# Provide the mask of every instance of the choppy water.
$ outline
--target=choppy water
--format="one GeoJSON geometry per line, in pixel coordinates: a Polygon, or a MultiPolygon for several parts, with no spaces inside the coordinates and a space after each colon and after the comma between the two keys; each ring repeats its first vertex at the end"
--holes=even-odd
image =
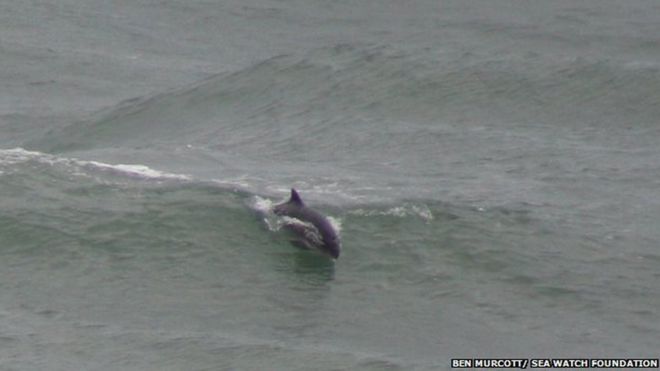
{"type": "Polygon", "coordinates": [[[58,4],[10,1],[0,7],[0,56],[4,61],[0,102],[0,369],[206,370],[431,370],[448,368],[451,357],[653,357],[660,342],[660,260],[658,222],[660,218],[660,59],[658,5],[654,2],[551,2],[523,4],[513,1],[463,2],[295,2],[142,2],[121,6],[70,0],[58,4]],[[286,198],[289,187],[298,188],[306,202],[331,217],[340,228],[344,251],[336,262],[294,247],[274,225],[269,206],[286,198]]]}

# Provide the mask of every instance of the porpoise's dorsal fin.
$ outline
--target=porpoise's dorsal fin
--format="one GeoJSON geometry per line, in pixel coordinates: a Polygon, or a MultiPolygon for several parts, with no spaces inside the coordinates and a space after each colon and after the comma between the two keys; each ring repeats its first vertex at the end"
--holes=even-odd
{"type": "Polygon", "coordinates": [[[305,205],[304,204],[302,200],[296,190],[292,188],[291,191],[291,196],[289,202],[293,203],[301,207],[305,205]]]}

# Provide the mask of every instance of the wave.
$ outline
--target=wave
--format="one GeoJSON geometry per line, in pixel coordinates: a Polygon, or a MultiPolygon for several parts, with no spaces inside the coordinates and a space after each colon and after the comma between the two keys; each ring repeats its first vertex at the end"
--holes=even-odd
{"type": "MultiPolygon", "coordinates": [[[[112,165],[18,149],[0,150],[0,208],[0,234],[4,238],[3,253],[13,256],[42,257],[51,265],[83,270],[79,274],[88,274],[86,264],[99,264],[96,259],[139,273],[145,263],[182,275],[207,274],[202,281],[216,279],[212,272],[222,269],[230,271],[238,266],[252,272],[255,266],[271,265],[273,270],[304,272],[306,279],[324,281],[333,280],[335,270],[313,254],[295,249],[268,214],[277,197],[240,191],[194,177],[141,166],[112,165]],[[202,271],[185,271],[185,262],[196,261],[202,271]]],[[[539,218],[532,205],[522,205],[518,208],[478,208],[457,203],[418,199],[385,203],[365,203],[349,206],[309,202],[313,206],[340,223],[344,252],[337,269],[349,269],[354,279],[386,285],[394,282],[417,291],[424,300],[435,300],[440,297],[461,295],[465,287],[481,287],[482,283],[510,286],[541,301],[566,300],[577,306],[598,307],[610,288],[606,284],[582,285],[573,283],[602,279],[607,270],[588,271],[588,280],[583,277],[584,269],[595,262],[616,267],[634,276],[640,265],[651,270],[656,254],[647,253],[643,259],[620,256],[620,241],[587,234],[570,220],[549,223],[547,218],[539,218]]],[[[621,286],[615,293],[624,298],[629,288],[621,286]]],[[[484,304],[474,297],[476,306],[484,304]]]]}
{"type": "MultiPolygon", "coordinates": [[[[280,197],[256,194],[237,190],[233,180],[214,180],[198,179],[189,175],[164,171],[139,164],[112,164],[95,161],[82,160],[72,157],[54,155],[20,148],[0,150],[0,180],[7,191],[14,183],[29,184],[27,188],[40,189],[42,196],[61,191],[63,199],[69,196],[72,200],[81,196],[91,196],[90,192],[80,192],[84,189],[94,189],[98,187],[115,188],[117,192],[110,192],[115,197],[121,198],[124,191],[127,196],[134,195],[132,189],[141,192],[155,192],[154,197],[163,192],[191,192],[190,201],[197,202],[198,198],[219,197],[221,206],[231,205],[232,209],[241,208],[255,212],[262,217],[270,215],[274,204],[285,200],[288,196],[288,189],[281,190],[280,197]]],[[[477,215],[483,213],[484,209],[467,208],[461,211],[454,206],[434,201],[420,199],[389,204],[377,203],[366,203],[344,206],[320,203],[318,206],[328,211],[332,222],[338,231],[343,230],[342,217],[379,220],[385,218],[398,218],[419,221],[421,228],[427,228],[429,224],[458,218],[458,214],[468,210],[472,214],[477,215]]],[[[518,212],[506,212],[502,216],[518,215],[518,212]]],[[[39,209],[40,205],[35,202],[34,207],[39,209]]],[[[311,187],[309,195],[315,194],[311,187]]],[[[273,232],[279,228],[270,228],[273,232]]],[[[153,201],[158,202],[157,196],[153,201]]]]}
{"type": "Polygon", "coordinates": [[[389,47],[344,44],[299,54],[274,57],[234,72],[217,75],[191,85],[152,96],[125,101],[98,114],[93,118],[50,133],[24,148],[87,161],[87,166],[142,176],[168,177],[206,182],[246,193],[274,197],[293,187],[299,188],[315,202],[340,208],[376,204],[394,205],[390,213],[413,214],[431,222],[438,214],[433,210],[396,209],[407,200],[444,201],[463,206],[516,208],[521,205],[533,205],[550,219],[588,220],[598,226],[605,213],[589,213],[588,207],[621,195],[631,177],[640,176],[624,164],[629,160],[646,169],[657,149],[657,118],[660,114],[660,69],[654,65],[633,65],[617,61],[536,54],[510,55],[449,55],[427,51],[407,52],[389,47]],[[604,165],[615,160],[615,167],[604,165]]]}
{"type": "Polygon", "coordinates": [[[371,149],[393,140],[432,148],[433,141],[424,142],[423,138],[439,135],[443,124],[491,122],[526,122],[564,125],[568,122],[591,125],[599,121],[634,120],[643,125],[650,125],[660,112],[655,102],[659,100],[660,68],[647,65],[638,67],[606,60],[570,59],[539,55],[509,56],[505,59],[472,55],[450,56],[419,53],[413,55],[387,47],[344,44],[315,50],[303,55],[287,55],[274,57],[233,73],[220,74],[194,84],[153,96],[131,99],[98,113],[94,118],[48,134],[45,138],[29,143],[29,147],[51,152],[110,147],[147,147],[161,144],[196,145],[219,150],[245,153],[256,150],[265,151],[270,155],[295,158],[295,153],[320,153],[328,155],[338,150],[367,145],[371,149]]]}

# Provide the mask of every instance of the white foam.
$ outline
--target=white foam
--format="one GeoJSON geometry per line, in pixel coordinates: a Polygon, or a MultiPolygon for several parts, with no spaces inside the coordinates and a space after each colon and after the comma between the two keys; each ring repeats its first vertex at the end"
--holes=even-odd
{"type": "Polygon", "coordinates": [[[248,189],[250,186],[250,182],[246,180],[248,175],[244,175],[239,177],[231,179],[213,179],[212,182],[222,186],[227,186],[236,187],[244,189],[248,189]]]}
{"type": "Polygon", "coordinates": [[[107,169],[125,174],[126,175],[150,179],[167,179],[188,180],[192,179],[188,175],[180,174],[175,174],[153,169],[147,166],[138,164],[118,164],[114,165],[93,161],[76,161],[82,165],[90,165],[102,169],[107,169]]]}
{"type": "Polygon", "coordinates": [[[360,209],[352,211],[351,214],[362,216],[392,216],[396,217],[417,216],[423,219],[428,222],[434,219],[433,213],[431,211],[427,206],[423,205],[405,205],[403,206],[398,206],[390,208],[386,210],[366,210],[360,209]]]}
{"type": "Polygon", "coordinates": [[[327,216],[328,221],[329,221],[333,228],[339,236],[341,234],[342,226],[341,219],[330,216],[327,216]]]}
{"type": "Polygon", "coordinates": [[[258,196],[254,196],[252,201],[250,205],[253,210],[263,213],[268,213],[272,211],[273,204],[272,200],[258,196]]]}
{"type": "MultiPolygon", "coordinates": [[[[77,168],[82,167],[92,167],[103,170],[110,170],[128,176],[138,177],[148,179],[167,179],[188,180],[192,179],[188,175],[170,173],[153,169],[147,166],[139,164],[109,164],[96,161],[87,161],[74,158],[60,157],[35,151],[29,151],[22,148],[16,148],[12,149],[0,150],[0,165],[12,165],[29,161],[36,161],[39,163],[50,165],[59,165],[72,166],[77,168]]],[[[75,169],[74,174],[83,174],[75,169]]]]}
{"type": "Polygon", "coordinates": [[[0,164],[5,165],[11,165],[28,161],[36,157],[38,157],[45,154],[39,153],[41,152],[28,151],[22,148],[16,148],[12,149],[8,149],[0,150],[0,164]]]}

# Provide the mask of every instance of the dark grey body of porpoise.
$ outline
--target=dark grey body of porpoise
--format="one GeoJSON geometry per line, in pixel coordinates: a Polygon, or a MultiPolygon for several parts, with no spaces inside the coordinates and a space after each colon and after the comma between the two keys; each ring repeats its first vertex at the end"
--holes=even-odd
{"type": "Polygon", "coordinates": [[[287,202],[277,205],[273,209],[274,213],[278,215],[291,217],[310,224],[315,227],[316,231],[310,231],[308,227],[292,224],[287,225],[288,229],[299,235],[304,240],[298,241],[305,247],[314,247],[335,259],[339,257],[341,248],[341,243],[336,232],[326,217],[305,205],[295,189],[291,189],[291,197],[287,202]]]}

